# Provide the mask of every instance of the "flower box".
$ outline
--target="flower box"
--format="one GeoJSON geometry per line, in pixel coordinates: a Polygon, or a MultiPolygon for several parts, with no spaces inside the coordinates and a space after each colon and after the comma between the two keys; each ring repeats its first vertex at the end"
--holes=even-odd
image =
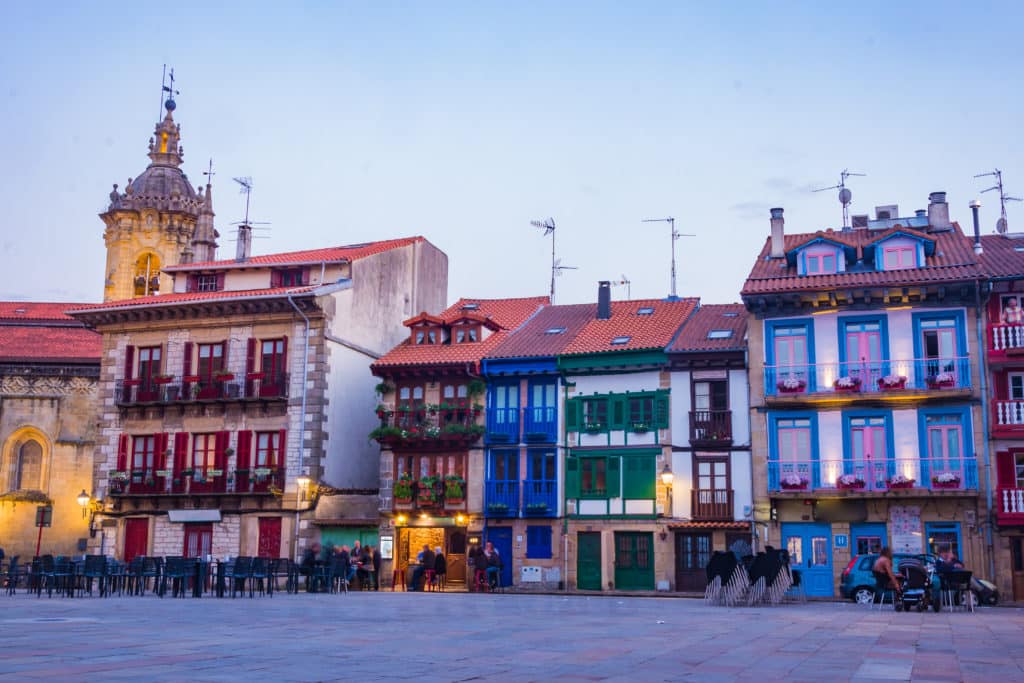
{"type": "Polygon", "coordinates": [[[955,489],[960,487],[961,483],[961,478],[957,472],[941,472],[932,477],[931,480],[933,488],[950,489],[955,489]]]}
{"type": "Polygon", "coordinates": [[[223,469],[211,469],[207,471],[208,476],[213,477],[219,477],[223,475],[223,469]]]}
{"type": "Polygon", "coordinates": [[[155,471],[155,476],[162,477],[167,477],[172,475],[172,471],[170,470],[159,470],[155,471]]]}
{"type": "Polygon", "coordinates": [[[255,468],[253,472],[257,476],[266,476],[270,475],[272,471],[271,468],[267,468],[255,468]]]}
{"type": "Polygon", "coordinates": [[[914,487],[917,480],[900,477],[898,478],[894,478],[887,481],[887,485],[889,489],[910,489],[914,487]]]}
{"type": "Polygon", "coordinates": [[[785,490],[806,490],[809,484],[809,480],[799,475],[791,474],[782,478],[780,482],[781,488],[785,490]]]}
{"type": "Polygon", "coordinates": [[[840,377],[833,382],[833,387],[836,392],[858,392],[861,390],[862,380],[858,377],[840,377]]]}
{"type": "Polygon", "coordinates": [[[783,483],[779,484],[783,490],[806,490],[808,486],[808,482],[805,481],[799,484],[783,483]]]}
{"type": "Polygon", "coordinates": [[[850,490],[857,490],[864,489],[867,483],[857,475],[846,474],[838,477],[836,483],[837,489],[850,490]]]}
{"type": "Polygon", "coordinates": [[[159,385],[163,385],[168,384],[172,382],[174,378],[172,375],[160,375],[153,378],[153,383],[159,385]]]}
{"type": "Polygon", "coordinates": [[[197,375],[189,375],[183,377],[183,382],[190,383],[195,383],[201,381],[201,377],[197,375]]]}
{"type": "Polygon", "coordinates": [[[902,390],[906,388],[907,376],[899,376],[891,375],[877,379],[877,385],[879,389],[884,391],[889,390],[902,390]]]}
{"type": "Polygon", "coordinates": [[[952,372],[945,371],[926,377],[926,383],[929,389],[936,389],[952,387],[956,384],[956,377],[952,372]]]}
{"type": "Polygon", "coordinates": [[[605,430],[605,426],[601,423],[589,423],[584,426],[584,431],[588,433],[597,433],[605,430]]]}
{"type": "Polygon", "coordinates": [[[544,514],[548,512],[549,508],[548,503],[534,503],[526,505],[526,512],[529,514],[544,514]]]}
{"type": "Polygon", "coordinates": [[[217,381],[223,382],[230,381],[234,379],[234,373],[216,373],[213,378],[217,381]]]}
{"type": "Polygon", "coordinates": [[[108,473],[108,478],[113,481],[122,481],[128,478],[128,474],[126,471],[116,470],[110,470],[108,473]]]}
{"type": "Polygon", "coordinates": [[[649,425],[645,423],[633,423],[631,426],[631,431],[640,434],[647,433],[650,429],[649,425]]]}
{"type": "Polygon", "coordinates": [[[487,507],[489,513],[495,514],[507,514],[509,510],[509,505],[502,503],[491,503],[487,507]]]}
{"type": "Polygon", "coordinates": [[[779,392],[783,393],[792,394],[804,392],[807,386],[806,382],[802,380],[790,379],[779,381],[776,386],[779,392]]]}

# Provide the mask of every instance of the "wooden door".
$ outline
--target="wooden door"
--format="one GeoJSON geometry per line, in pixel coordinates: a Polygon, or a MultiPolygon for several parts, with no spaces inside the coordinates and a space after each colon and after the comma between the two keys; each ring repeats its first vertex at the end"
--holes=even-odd
{"type": "Polygon", "coordinates": [[[280,557],[281,536],[282,528],[282,521],[280,517],[259,517],[258,538],[258,557],[265,558],[276,558],[280,557]]]}
{"type": "Polygon", "coordinates": [[[677,533],[675,539],[676,571],[676,591],[704,591],[706,587],[706,568],[710,560],[712,549],[712,537],[710,533],[677,533]]]}
{"type": "Polygon", "coordinates": [[[1024,537],[1019,536],[1015,537],[1011,537],[1012,567],[1012,583],[1013,597],[1014,601],[1024,600],[1024,537]]]}
{"type": "Polygon", "coordinates": [[[188,523],[184,525],[184,538],[183,557],[190,558],[202,558],[212,553],[212,523],[188,523]]]}
{"type": "Polygon", "coordinates": [[[148,551],[148,534],[149,522],[148,518],[128,518],[125,523],[124,557],[124,561],[129,562],[137,556],[145,556],[148,551]]]}
{"type": "Polygon", "coordinates": [[[602,590],[601,549],[601,534],[597,532],[579,532],[577,538],[577,590],[602,590]]]}
{"type": "Polygon", "coordinates": [[[467,537],[465,528],[456,528],[446,530],[446,569],[448,582],[465,582],[467,569],[466,551],[467,537]]]}
{"type": "Polygon", "coordinates": [[[653,534],[648,532],[615,532],[615,588],[619,590],[654,590],[654,582],[653,534]]]}

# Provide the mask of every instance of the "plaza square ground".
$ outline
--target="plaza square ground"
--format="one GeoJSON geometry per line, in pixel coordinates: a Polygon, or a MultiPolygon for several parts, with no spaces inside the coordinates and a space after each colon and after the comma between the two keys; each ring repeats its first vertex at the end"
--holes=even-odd
{"type": "Polygon", "coordinates": [[[740,681],[1024,681],[1024,610],[991,607],[975,613],[895,613],[844,603],[815,603],[756,608],[715,608],[692,599],[538,595],[416,594],[382,592],[341,595],[277,594],[273,598],[179,599],[153,597],[38,598],[25,594],[0,597],[0,682],[13,681],[342,681],[698,681],[710,683],[740,681]]]}

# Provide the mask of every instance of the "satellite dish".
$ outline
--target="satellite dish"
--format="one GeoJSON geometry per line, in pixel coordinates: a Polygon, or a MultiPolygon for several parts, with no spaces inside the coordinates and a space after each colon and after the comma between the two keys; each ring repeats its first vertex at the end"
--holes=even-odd
{"type": "Polygon", "coordinates": [[[838,197],[841,204],[847,205],[851,202],[852,198],[852,192],[847,188],[843,187],[839,192],[838,197]]]}
{"type": "Polygon", "coordinates": [[[1006,219],[1001,217],[997,220],[996,225],[996,231],[1000,234],[1006,234],[1008,227],[1006,219]]]}

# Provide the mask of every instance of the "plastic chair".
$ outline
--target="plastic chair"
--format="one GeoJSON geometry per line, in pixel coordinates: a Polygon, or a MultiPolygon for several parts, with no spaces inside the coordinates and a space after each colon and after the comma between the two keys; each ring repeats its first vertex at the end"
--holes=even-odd
{"type": "Polygon", "coordinates": [[[872,571],[876,581],[875,592],[878,599],[877,605],[880,612],[883,607],[887,595],[889,598],[889,602],[895,610],[895,599],[896,591],[889,586],[889,580],[888,575],[872,571]]]}
{"type": "Polygon", "coordinates": [[[104,597],[107,590],[107,572],[106,570],[107,560],[106,556],[100,555],[88,555],[85,559],[81,577],[83,582],[79,586],[81,594],[87,591],[91,597],[93,580],[96,579],[98,586],[98,590],[100,597],[104,597]]]}
{"type": "Polygon", "coordinates": [[[249,579],[252,565],[252,558],[248,557],[237,557],[234,563],[230,580],[231,586],[231,598],[235,597],[236,591],[244,594],[245,588],[245,582],[249,579]]]}
{"type": "Polygon", "coordinates": [[[270,574],[269,561],[265,558],[258,557],[253,559],[250,571],[250,597],[252,597],[257,585],[261,595],[273,595],[273,589],[270,580],[270,574]]]}
{"type": "Polygon", "coordinates": [[[940,605],[949,607],[952,612],[958,607],[970,612],[975,612],[975,597],[970,589],[972,571],[956,570],[954,571],[940,573],[940,605]]]}

